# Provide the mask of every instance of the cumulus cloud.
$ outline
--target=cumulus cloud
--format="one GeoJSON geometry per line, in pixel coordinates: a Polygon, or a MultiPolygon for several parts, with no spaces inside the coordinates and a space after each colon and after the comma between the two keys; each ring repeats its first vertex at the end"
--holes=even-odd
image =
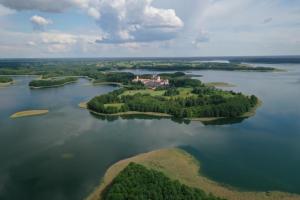
{"type": "Polygon", "coordinates": [[[96,22],[105,34],[104,39],[96,41],[102,43],[115,43],[138,42],[148,42],[166,40],[174,38],[178,32],[183,26],[183,22],[176,14],[174,10],[170,9],[162,9],[152,6],[152,0],[102,0],[98,1],[91,1],[81,4],[82,8],[86,9],[90,16],[95,18],[96,22]]]}
{"type": "MultiPolygon", "coordinates": [[[[61,12],[71,7],[75,7],[83,10],[90,16],[94,18],[101,29],[105,33],[105,37],[101,40],[97,42],[106,43],[115,43],[138,42],[147,42],[167,40],[173,39],[184,25],[182,20],[178,17],[173,9],[163,9],[152,6],[152,0],[62,0],[54,2],[51,0],[0,0],[0,4],[12,9],[19,10],[35,10],[51,12],[61,12]]],[[[37,16],[31,21],[40,26],[45,26],[49,24],[47,20],[37,16]]]]}
{"type": "Polygon", "coordinates": [[[37,29],[43,29],[48,25],[52,24],[53,23],[52,20],[48,19],[45,18],[37,15],[35,15],[31,17],[30,20],[33,25],[34,28],[37,29]]]}
{"type": "Polygon", "coordinates": [[[4,5],[6,7],[16,10],[36,10],[48,12],[61,12],[72,6],[74,6],[78,0],[61,0],[53,2],[52,0],[0,0],[0,4],[4,5]]]}

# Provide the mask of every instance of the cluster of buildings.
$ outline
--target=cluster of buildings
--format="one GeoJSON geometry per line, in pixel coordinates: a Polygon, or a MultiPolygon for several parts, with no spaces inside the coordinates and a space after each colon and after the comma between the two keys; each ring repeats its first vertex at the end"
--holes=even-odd
{"type": "Polygon", "coordinates": [[[159,76],[153,75],[152,78],[148,79],[141,78],[138,76],[137,75],[135,79],[133,79],[133,82],[140,82],[144,84],[146,86],[150,88],[154,89],[158,87],[168,86],[169,84],[169,80],[167,79],[161,79],[161,77],[159,76]]]}

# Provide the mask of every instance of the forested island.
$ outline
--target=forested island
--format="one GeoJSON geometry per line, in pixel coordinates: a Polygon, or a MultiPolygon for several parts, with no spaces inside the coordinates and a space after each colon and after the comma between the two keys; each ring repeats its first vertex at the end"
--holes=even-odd
{"type": "Polygon", "coordinates": [[[6,77],[0,76],[0,83],[8,83],[13,81],[14,80],[10,77],[6,77]]]}
{"type": "Polygon", "coordinates": [[[13,83],[13,79],[11,77],[1,76],[0,77],[0,88],[2,86],[3,87],[8,86],[13,83]]]}
{"type": "Polygon", "coordinates": [[[61,77],[59,78],[42,79],[36,80],[31,80],[29,84],[30,88],[35,89],[42,88],[57,87],[72,83],[76,82],[79,79],[75,77],[61,77]]]}
{"type": "MultiPolygon", "coordinates": [[[[180,72],[172,74],[159,74],[164,78],[168,78],[169,85],[155,88],[156,89],[150,88],[139,82],[134,83],[131,79],[132,75],[128,73],[122,75],[114,74],[114,76],[121,76],[117,79],[125,86],[107,94],[101,95],[94,98],[87,103],[87,108],[94,113],[102,115],[119,115],[142,114],[161,116],[168,116],[177,118],[197,120],[224,118],[234,118],[239,117],[255,108],[259,102],[258,98],[254,95],[248,96],[231,91],[224,91],[204,84],[199,80],[193,79],[180,72]]],[[[143,75],[140,77],[147,77],[150,75],[143,75]]]]}

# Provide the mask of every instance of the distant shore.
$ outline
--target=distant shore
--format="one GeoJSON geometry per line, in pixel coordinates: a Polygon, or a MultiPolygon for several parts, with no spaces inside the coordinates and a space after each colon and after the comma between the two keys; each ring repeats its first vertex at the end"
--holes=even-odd
{"type": "Polygon", "coordinates": [[[126,159],[120,161],[111,166],[106,172],[102,179],[100,184],[85,200],[101,200],[103,191],[111,184],[114,179],[128,164],[132,162],[140,164],[150,169],[153,169],[162,172],[170,178],[174,180],[178,180],[182,183],[192,187],[198,188],[219,197],[225,198],[229,200],[300,200],[300,195],[275,191],[257,192],[242,191],[238,189],[218,183],[208,178],[201,174],[201,163],[184,150],[176,148],[166,149],[158,150],[147,153],[145,153],[126,159]]]}
{"type": "Polygon", "coordinates": [[[9,117],[12,119],[14,119],[24,117],[34,116],[47,114],[50,111],[48,110],[26,110],[28,111],[23,111],[15,113],[9,117]]]}

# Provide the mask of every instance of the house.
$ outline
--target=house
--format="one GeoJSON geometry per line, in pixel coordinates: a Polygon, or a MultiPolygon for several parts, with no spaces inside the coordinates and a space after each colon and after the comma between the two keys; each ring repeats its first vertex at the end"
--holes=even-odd
{"type": "Polygon", "coordinates": [[[169,80],[167,79],[161,79],[161,77],[159,76],[153,75],[151,79],[145,79],[141,78],[138,76],[137,75],[135,79],[133,79],[133,82],[140,82],[144,84],[146,86],[150,88],[154,89],[158,87],[168,86],[169,84],[169,80]]]}

